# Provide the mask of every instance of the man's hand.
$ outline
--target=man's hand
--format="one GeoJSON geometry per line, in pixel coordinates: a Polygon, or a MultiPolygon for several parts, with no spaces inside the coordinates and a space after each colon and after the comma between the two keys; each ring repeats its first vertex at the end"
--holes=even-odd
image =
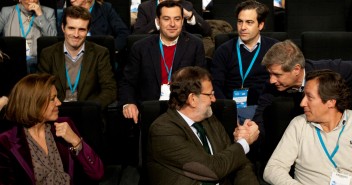
{"type": "Polygon", "coordinates": [[[246,119],[244,122],[244,124],[242,126],[238,124],[237,123],[237,127],[235,129],[234,136],[236,141],[243,138],[244,139],[246,140],[249,145],[256,141],[258,139],[259,135],[259,128],[257,124],[249,119],[246,119]]]}
{"type": "Polygon", "coordinates": [[[29,3],[29,6],[28,7],[30,11],[34,11],[37,16],[41,16],[42,14],[42,10],[40,5],[36,3],[29,3]]]}
{"type": "Polygon", "coordinates": [[[186,19],[189,20],[192,18],[193,14],[193,12],[191,11],[189,11],[184,8],[183,9],[184,18],[186,19]]]}
{"type": "Polygon", "coordinates": [[[135,124],[139,123],[138,122],[138,116],[139,112],[137,106],[134,104],[126,104],[125,106],[124,104],[123,110],[123,114],[125,118],[131,119],[131,118],[133,119],[135,124]]]}

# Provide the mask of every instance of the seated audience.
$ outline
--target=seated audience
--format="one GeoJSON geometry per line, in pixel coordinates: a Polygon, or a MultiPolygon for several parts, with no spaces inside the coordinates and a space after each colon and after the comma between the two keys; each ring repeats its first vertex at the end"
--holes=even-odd
{"type": "Polygon", "coordinates": [[[348,109],[350,105],[351,92],[347,85],[339,74],[330,70],[319,70],[309,72],[305,79],[304,95],[300,105],[304,110],[304,114],[294,118],[289,125],[280,141],[266,166],[264,173],[264,179],[269,183],[274,185],[291,184],[340,184],[348,185],[352,184],[352,161],[350,156],[352,152],[351,142],[352,134],[352,111],[348,109]],[[290,168],[294,164],[294,178],[289,175],[290,168]]]}
{"type": "Polygon", "coordinates": [[[264,57],[262,63],[266,68],[270,75],[269,83],[266,83],[263,93],[259,96],[258,105],[253,120],[259,125],[261,134],[264,134],[264,124],[271,124],[269,123],[263,123],[263,113],[266,107],[270,106],[275,98],[280,97],[292,97],[294,100],[294,110],[289,114],[296,116],[303,113],[303,110],[299,106],[303,96],[302,94],[305,86],[305,76],[307,72],[318,69],[330,69],[341,74],[341,75],[346,81],[349,87],[352,87],[352,61],[342,61],[341,59],[329,60],[322,60],[314,61],[304,58],[303,54],[299,48],[290,40],[285,40],[285,41],[274,44],[268,51],[264,57]]]}
{"type": "Polygon", "coordinates": [[[237,30],[238,36],[230,40],[223,44],[217,49],[212,61],[210,70],[213,77],[214,89],[216,98],[221,99],[232,99],[236,100],[239,116],[241,120],[247,119],[252,119],[254,114],[258,99],[264,87],[265,82],[269,79],[269,75],[264,66],[261,65],[261,61],[268,50],[278,41],[261,35],[260,32],[265,26],[265,20],[269,12],[269,8],[265,5],[259,2],[251,0],[240,2],[236,7],[235,13],[237,18],[237,30]]]}
{"type": "Polygon", "coordinates": [[[5,36],[20,36],[26,39],[27,71],[30,73],[36,72],[37,58],[37,39],[42,36],[57,36],[55,13],[53,9],[40,5],[39,0],[19,0],[17,5],[7,7],[3,7],[0,14],[0,32],[5,36]]]}
{"type": "Polygon", "coordinates": [[[90,28],[88,32],[88,36],[103,35],[110,35],[114,37],[115,41],[115,49],[118,51],[122,50],[125,46],[127,42],[127,37],[130,33],[130,30],[123,21],[112,6],[111,3],[105,2],[102,0],[70,0],[71,4],[74,6],[80,6],[86,8],[91,14],[92,18],[90,28]]]}
{"type": "Polygon", "coordinates": [[[193,67],[189,66],[181,69],[174,74],[171,81],[169,106],[168,110],[153,122],[149,129],[148,146],[147,166],[150,184],[172,184],[176,185],[203,184],[213,185],[218,184],[229,184],[242,185],[259,184],[253,170],[250,161],[246,158],[246,154],[249,150],[248,144],[253,143],[258,137],[259,133],[258,126],[250,120],[246,120],[243,126],[239,126],[235,132],[235,143],[231,142],[223,126],[213,114],[211,104],[216,101],[211,81],[211,76],[207,70],[199,67],[193,67]]]}
{"type": "MultiPolygon", "coordinates": [[[[144,2],[139,5],[138,10],[137,19],[134,25],[134,34],[144,34],[157,33],[161,27],[157,23],[156,19],[157,17],[155,10],[156,10],[157,5],[166,0],[149,0],[144,2]]],[[[173,1],[179,1],[183,9],[183,16],[184,20],[183,29],[184,30],[190,33],[196,34],[200,34],[203,36],[211,36],[211,30],[210,26],[194,9],[192,3],[184,0],[170,0],[173,1]]]]}
{"type": "Polygon", "coordinates": [[[157,17],[157,23],[160,27],[160,34],[151,36],[135,43],[131,50],[130,60],[126,65],[123,72],[123,77],[119,87],[119,103],[123,108],[123,114],[125,118],[131,119],[138,124],[138,107],[142,101],[164,99],[169,99],[169,82],[174,71],[186,66],[199,66],[206,67],[204,48],[201,40],[195,36],[186,32],[182,32],[183,18],[183,13],[181,5],[175,1],[163,1],[156,7],[157,17]]]}
{"type": "Polygon", "coordinates": [[[19,81],[10,93],[9,100],[5,113],[6,123],[1,123],[11,125],[8,130],[0,134],[0,184],[72,184],[76,180],[73,171],[80,166],[91,180],[100,180],[104,174],[104,169],[103,164],[99,157],[91,148],[80,136],[71,120],[67,118],[58,118],[58,108],[61,104],[57,97],[57,92],[54,85],[55,77],[47,74],[30,74],[19,81]]]}
{"type": "Polygon", "coordinates": [[[58,98],[62,101],[68,102],[73,101],[93,101],[100,104],[103,110],[104,109],[116,100],[117,92],[116,83],[110,62],[109,52],[108,49],[99,45],[86,41],[86,37],[88,32],[91,20],[91,16],[88,10],[84,8],[76,6],[72,6],[64,9],[63,21],[61,27],[65,37],[64,42],[59,42],[47,48],[43,49],[38,67],[39,72],[48,73],[56,76],[57,79],[55,85],[58,91],[58,98]]]}

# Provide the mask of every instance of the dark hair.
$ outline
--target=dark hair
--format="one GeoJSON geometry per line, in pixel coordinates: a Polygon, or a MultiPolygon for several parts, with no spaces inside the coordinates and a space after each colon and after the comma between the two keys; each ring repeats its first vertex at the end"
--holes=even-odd
{"type": "Polygon", "coordinates": [[[295,65],[298,64],[303,68],[305,68],[305,59],[301,50],[290,40],[285,40],[285,41],[274,44],[267,52],[263,58],[262,62],[261,64],[268,68],[269,67],[275,64],[281,65],[282,70],[286,72],[288,72],[292,71],[295,65]]]}
{"type": "Polygon", "coordinates": [[[66,26],[67,22],[67,17],[69,17],[75,19],[80,19],[87,20],[89,21],[88,26],[88,30],[90,29],[91,23],[91,15],[88,10],[82,7],[78,6],[70,6],[66,8],[65,7],[63,14],[62,23],[64,27],[66,26]]]}
{"type": "Polygon", "coordinates": [[[258,23],[265,22],[265,20],[267,16],[269,13],[269,9],[266,5],[261,3],[254,0],[245,0],[247,1],[240,2],[236,7],[235,14],[238,19],[238,17],[239,13],[243,10],[248,10],[255,9],[257,14],[257,19],[258,23]]]}
{"type": "Polygon", "coordinates": [[[161,15],[161,9],[164,7],[170,8],[175,7],[179,7],[181,12],[181,16],[182,18],[184,17],[183,12],[183,8],[181,4],[177,1],[169,0],[164,0],[166,1],[161,1],[163,2],[159,3],[156,9],[156,14],[159,19],[161,15]]]}
{"type": "Polygon", "coordinates": [[[26,127],[31,127],[34,125],[43,121],[43,111],[45,111],[48,105],[50,98],[51,89],[55,82],[55,77],[51,75],[47,74],[31,74],[21,79],[18,83],[16,83],[9,96],[9,100],[7,106],[5,114],[6,119],[21,124],[26,127]]]}
{"type": "Polygon", "coordinates": [[[172,75],[171,83],[170,88],[171,93],[170,91],[169,107],[175,109],[179,109],[185,105],[188,97],[190,93],[199,94],[200,94],[202,89],[202,85],[201,82],[207,80],[211,81],[212,79],[210,74],[206,69],[196,66],[189,66],[180,69],[172,75]]]}
{"type": "Polygon", "coordinates": [[[336,100],[336,107],[340,113],[341,112],[342,112],[350,107],[350,104],[351,92],[345,81],[341,76],[339,73],[333,71],[328,69],[323,69],[325,70],[318,70],[312,71],[307,73],[306,79],[306,83],[307,82],[311,80],[317,80],[319,84],[318,87],[318,93],[321,98],[323,103],[325,103],[329,100],[334,99],[336,100]]]}

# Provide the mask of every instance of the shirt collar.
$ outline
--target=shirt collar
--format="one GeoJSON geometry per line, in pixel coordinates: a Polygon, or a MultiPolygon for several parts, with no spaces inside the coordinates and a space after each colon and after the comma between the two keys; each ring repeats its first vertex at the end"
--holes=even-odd
{"type": "Polygon", "coordinates": [[[261,41],[261,37],[260,34],[257,42],[257,43],[253,48],[252,50],[248,48],[244,42],[242,41],[240,37],[238,37],[239,46],[240,45],[244,45],[244,47],[247,51],[251,52],[257,48],[259,42],[260,45],[261,41]]]}
{"type": "MultiPolygon", "coordinates": [[[[335,130],[341,127],[347,123],[347,111],[345,110],[342,116],[342,118],[339,123],[333,130],[335,130]]],[[[322,131],[323,131],[323,129],[321,125],[321,124],[313,122],[306,121],[316,127],[322,131]]]]}
{"type": "Polygon", "coordinates": [[[161,40],[162,45],[168,46],[172,46],[177,44],[179,37],[179,36],[173,41],[169,44],[167,44],[162,41],[161,36],[159,36],[160,42],[161,40]]]}
{"type": "Polygon", "coordinates": [[[177,109],[177,111],[186,122],[190,127],[195,123],[195,122],[185,115],[179,111],[177,109]]]}
{"type": "Polygon", "coordinates": [[[64,43],[64,54],[70,58],[70,61],[71,59],[74,63],[75,62],[83,55],[85,48],[85,44],[84,42],[81,48],[76,57],[77,58],[73,58],[69,52],[68,52],[65,42],[64,43]]]}

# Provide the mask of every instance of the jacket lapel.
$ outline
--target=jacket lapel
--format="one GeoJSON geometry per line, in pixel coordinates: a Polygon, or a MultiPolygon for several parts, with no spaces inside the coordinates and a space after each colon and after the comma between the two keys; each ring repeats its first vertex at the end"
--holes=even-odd
{"type": "Polygon", "coordinates": [[[66,76],[66,72],[65,65],[66,67],[65,61],[64,46],[64,42],[61,43],[63,44],[59,44],[57,48],[58,52],[55,53],[55,55],[56,55],[54,59],[57,59],[57,61],[55,61],[56,69],[57,73],[59,77],[59,81],[61,82],[61,87],[63,91],[62,93],[66,94],[66,89],[67,83],[66,76]]]}
{"type": "Polygon", "coordinates": [[[9,148],[12,153],[26,172],[30,178],[33,184],[35,184],[34,173],[32,164],[32,160],[30,154],[30,150],[26,141],[26,137],[22,128],[23,127],[20,127],[14,126],[11,131],[14,134],[10,134],[9,141],[10,144],[9,148]]]}
{"type": "Polygon", "coordinates": [[[85,44],[85,46],[83,58],[81,65],[82,65],[81,70],[80,76],[78,84],[78,90],[77,88],[78,95],[78,99],[80,99],[79,97],[81,93],[79,93],[80,92],[82,92],[83,84],[85,84],[85,80],[88,74],[89,69],[90,69],[94,62],[93,61],[94,57],[95,58],[93,54],[95,53],[92,48],[92,44],[86,41],[85,44]]]}
{"type": "Polygon", "coordinates": [[[172,73],[176,72],[179,68],[182,61],[182,57],[184,56],[187,49],[187,45],[188,37],[187,37],[181,32],[177,43],[176,52],[173,64],[173,68],[172,73]]]}
{"type": "Polygon", "coordinates": [[[161,71],[160,58],[161,54],[160,50],[159,41],[160,36],[155,34],[153,42],[151,42],[151,47],[147,47],[149,48],[149,52],[151,59],[152,64],[153,62],[154,67],[154,71],[157,78],[157,82],[160,86],[161,82],[161,71]]]}

